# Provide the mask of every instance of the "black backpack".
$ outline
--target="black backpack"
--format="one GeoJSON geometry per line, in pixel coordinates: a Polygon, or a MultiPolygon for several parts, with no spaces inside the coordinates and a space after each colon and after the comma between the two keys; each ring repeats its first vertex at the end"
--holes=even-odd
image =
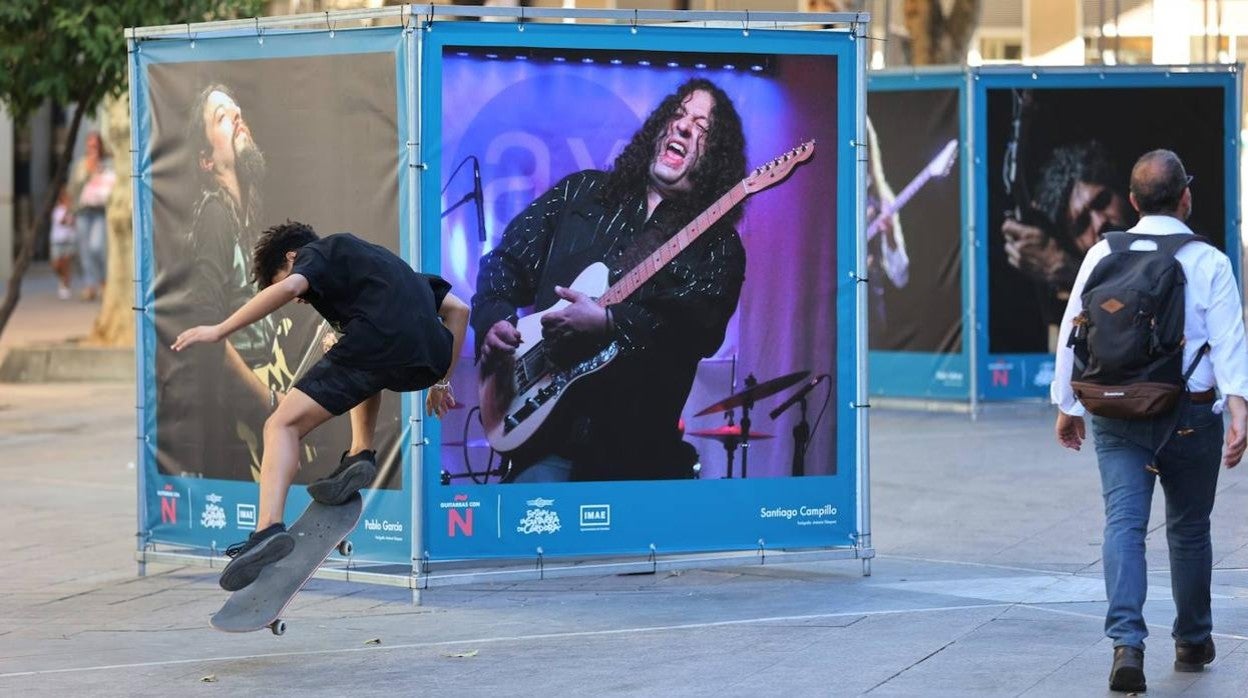
{"type": "Polygon", "coordinates": [[[1105,235],[1111,251],[1090,273],[1082,293],[1083,311],[1075,317],[1068,344],[1075,353],[1071,384],[1076,397],[1092,415],[1122,419],[1145,419],[1172,413],[1186,389],[1187,380],[1209,346],[1203,346],[1186,372],[1183,368],[1186,276],[1175,255],[1188,242],[1210,244],[1207,239],[1189,233],[1160,236],[1113,232],[1105,235]],[[1132,250],[1132,245],[1139,240],[1155,243],[1155,249],[1132,250]]]}

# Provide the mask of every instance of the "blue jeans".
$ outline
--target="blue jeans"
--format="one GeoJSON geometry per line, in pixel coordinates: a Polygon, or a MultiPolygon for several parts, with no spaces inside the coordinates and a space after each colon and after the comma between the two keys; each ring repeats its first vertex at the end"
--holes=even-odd
{"type": "Polygon", "coordinates": [[[517,483],[531,483],[564,482],[570,481],[574,464],[572,460],[553,454],[548,454],[530,465],[516,475],[510,482],[517,483]]]}
{"type": "MultiPolygon", "coordinates": [[[[1212,628],[1210,604],[1211,565],[1210,518],[1220,466],[1223,425],[1221,415],[1213,413],[1211,404],[1182,406],[1176,429],[1156,460],[1166,504],[1166,528],[1173,599],[1177,609],[1171,637],[1185,643],[1202,643],[1210,637],[1212,628]]],[[[1147,590],[1145,539],[1156,476],[1144,468],[1154,460],[1152,452],[1173,417],[1131,422],[1092,416],[1091,425],[1095,439],[1106,514],[1102,560],[1109,604],[1105,627],[1115,646],[1143,648],[1148,632],[1142,612],[1147,590]]]]}
{"type": "Polygon", "coordinates": [[[106,271],[107,247],[107,225],[105,209],[85,208],[79,210],[75,215],[75,221],[78,237],[78,256],[83,278],[83,287],[98,289],[104,282],[106,271]]]}

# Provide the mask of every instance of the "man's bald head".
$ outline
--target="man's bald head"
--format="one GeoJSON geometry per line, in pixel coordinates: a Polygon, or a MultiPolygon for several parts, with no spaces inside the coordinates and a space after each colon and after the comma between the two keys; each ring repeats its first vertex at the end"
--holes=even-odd
{"type": "Polygon", "coordinates": [[[1132,201],[1142,215],[1178,215],[1189,181],[1181,159],[1171,150],[1158,149],[1141,156],[1132,169],[1130,184],[1130,190],[1132,201]]]}

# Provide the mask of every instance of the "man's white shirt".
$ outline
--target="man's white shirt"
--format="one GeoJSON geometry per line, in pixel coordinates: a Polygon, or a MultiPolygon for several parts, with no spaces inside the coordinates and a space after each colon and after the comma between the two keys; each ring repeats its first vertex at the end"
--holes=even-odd
{"type": "MultiPolygon", "coordinates": [[[[1190,391],[1199,393],[1217,385],[1222,395],[1248,396],[1248,356],[1240,296],[1228,257],[1210,244],[1192,243],[1181,247],[1176,256],[1186,275],[1184,345],[1183,370],[1189,369],[1199,349],[1208,341],[1211,351],[1199,363],[1188,382],[1190,391]]],[[[1054,380],[1051,386],[1051,400],[1061,411],[1074,416],[1081,416],[1086,412],[1074,395],[1070,383],[1073,365],[1073,351],[1067,344],[1073,319],[1083,311],[1082,294],[1088,277],[1098,262],[1110,253],[1108,242],[1101,240],[1089,250],[1077,275],[1060,328],[1054,380]]],[[[1128,232],[1147,235],[1193,234],[1184,222],[1169,216],[1147,215],[1128,232]]],[[[1220,412],[1222,400],[1214,408],[1220,412]]]]}

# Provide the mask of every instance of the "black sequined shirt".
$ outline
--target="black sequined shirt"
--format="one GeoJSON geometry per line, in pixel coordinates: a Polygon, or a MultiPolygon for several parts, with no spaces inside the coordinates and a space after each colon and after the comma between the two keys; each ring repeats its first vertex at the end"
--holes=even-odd
{"type": "MultiPolygon", "coordinates": [[[[688,476],[690,448],[682,445],[677,423],[690,391],[699,360],[712,355],[723,342],[728,321],[736,310],[745,271],[745,251],[733,227],[721,223],[708,230],[628,299],[611,306],[614,329],[611,337],[623,350],[621,355],[591,383],[584,380],[559,403],[565,418],[553,426],[567,437],[557,438],[554,453],[574,460],[576,479],[641,479],[688,476]]],[[[470,318],[479,354],[484,335],[496,321],[515,317],[520,308],[546,309],[557,301],[554,286],[570,286],[579,273],[594,262],[606,262],[612,284],[698,212],[682,212],[670,202],[662,202],[646,221],[644,194],[619,203],[604,201],[603,192],[609,175],[600,171],[583,171],[566,177],[515,217],[505,231],[500,245],[482,258],[470,318]]]]}

